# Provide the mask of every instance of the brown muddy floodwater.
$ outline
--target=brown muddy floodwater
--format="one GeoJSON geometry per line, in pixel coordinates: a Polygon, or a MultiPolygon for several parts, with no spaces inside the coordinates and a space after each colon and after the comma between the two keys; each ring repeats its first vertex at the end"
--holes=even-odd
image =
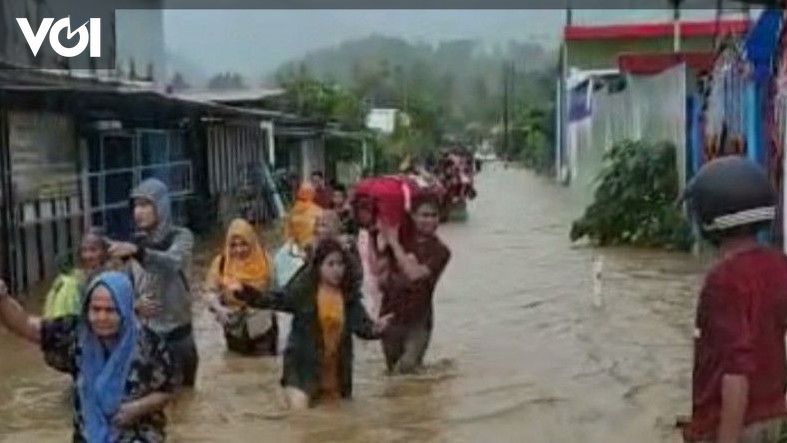
{"type": "MultiPolygon", "coordinates": [[[[392,379],[383,375],[383,360],[377,343],[357,343],[355,400],[330,407],[317,407],[298,416],[283,417],[276,411],[280,362],[276,359],[250,359],[227,355],[218,325],[201,308],[196,325],[202,365],[196,392],[180,398],[172,411],[171,442],[612,442],[680,442],[673,426],[676,416],[689,413],[691,362],[691,322],[703,264],[687,255],[645,251],[595,250],[571,246],[567,233],[578,206],[568,191],[520,170],[487,167],[478,178],[479,199],[471,204],[469,221],[442,226],[442,235],[454,253],[436,295],[436,328],[425,375],[392,379]],[[600,254],[604,256],[603,307],[593,305],[593,259],[600,254]]],[[[45,367],[36,348],[12,338],[3,329],[0,338],[0,442],[68,442],[70,423],[66,392],[68,379],[45,367]]],[[[195,276],[207,260],[207,255],[196,263],[195,276]]]]}

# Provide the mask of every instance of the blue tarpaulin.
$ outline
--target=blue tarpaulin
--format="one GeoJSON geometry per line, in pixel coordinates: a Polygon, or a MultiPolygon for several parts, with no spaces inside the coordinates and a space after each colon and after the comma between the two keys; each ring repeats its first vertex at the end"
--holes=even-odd
{"type": "Polygon", "coordinates": [[[701,97],[695,95],[687,97],[687,108],[686,113],[687,119],[686,132],[687,130],[686,151],[686,181],[690,180],[697,172],[702,165],[703,159],[702,129],[701,122],[702,109],[701,104],[701,97]]]}
{"type": "Polygon", "coordinates": [[[756,22],[747,35],[745,42],[745,56],[753,70],[753,75],[748,81],[744,93],[746,134],[747,144],[747,156],[754,161],[766,167],[767,159],[764,132],[764,128],[762,120],[763,107],[767,102],[764,98],[767,92],[773,65],[773,60],[777,53],[782,23],[783,12],[778,9],[766,9],[761,14],[756,22]]]}
{"type": "Polygon", "coordinates": [[[745,51],[747,60],[754,66],[754,77],[759,82],[767,79],[770,75],[772,64],[772,60],[777,51],[782,23],[782,11],[778,9],[765,9],[747,35],[745,43],[745,51]]]}

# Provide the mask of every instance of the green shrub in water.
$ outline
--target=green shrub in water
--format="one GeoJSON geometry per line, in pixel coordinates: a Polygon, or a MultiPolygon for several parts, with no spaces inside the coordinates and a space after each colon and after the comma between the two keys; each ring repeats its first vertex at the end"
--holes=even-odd
{"type": "Polygon", "coordinates": [[[598,178],[594,201],[586,210],[583,216],[573,223],[570,235],[572,242],[586,237],[595,244],[601,246],[626,244],[638,246],[688,250],[692,243],[691,229],[679,206],[675,204],[679,192],[674,145],[665,142],[652,144],[642,141],[624,141],[613,145],[605,155],[603,168],[598,178]]]}

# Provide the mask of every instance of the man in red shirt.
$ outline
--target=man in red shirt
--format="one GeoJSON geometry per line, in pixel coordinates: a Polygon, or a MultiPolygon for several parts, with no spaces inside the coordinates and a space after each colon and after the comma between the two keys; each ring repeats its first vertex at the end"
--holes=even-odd
{"type": "Polygon", "coordinates": [[[380,278],[383,295],[381,311],[381,315],[393,314],[393,321],[382,338],[382,343],[388,371],[398,373],[410,373],[415,371],[421,366],[430,341],[433,324],[433,296],[438,281],[451,257],[450,251],[436,235],[439,222],[439,203],[436,196],[427,193],[413,198],[411,219],[414,229],[400,231],[404,237],[401,242],[397,230],[387,228],[382,231],[391,253],[391,266],[380,278]]]}
{"type": "Polygon", "coordinates": [[[692,418],[684,430],[685,441],[730,443],[745,442],[777,442],[787,410],[785,395],[787,384],[787,365],[785,359],[785,335],[787,323],[787,259],[781,252],[758,245],[757,232],[770,225],[775,213],[773,192],[763,172],[753,163],[739,157],[717,160],[705,166],[686,190],[694,213],[702,224],[703,235],[720,248],[718,261],[707,276],[700,295],[696,318],[692,418]]]}

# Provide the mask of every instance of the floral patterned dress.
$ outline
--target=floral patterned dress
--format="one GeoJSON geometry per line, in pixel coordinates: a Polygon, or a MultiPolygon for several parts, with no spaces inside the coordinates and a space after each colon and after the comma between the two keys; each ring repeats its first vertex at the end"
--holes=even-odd
{"type": "MultiPolygon", "coordinates": [[[[126,392],[124,402],[135,400],[156,392],[174,392],[175,387],[173,362],[165,341],[149,329],[143,328],[138,335],[134,358],[132,362],[125,388],[126,392]]],[[[79,373],[77,362],[80,351],[77,338],[79,320],[77,316],[67,316],[54,319],[41,321],[41,346],[46,363],[57,370],[71,374],[75,381],[79,373]]],[[[121,430],[116,443],[157,443],[166,441],[166,416],[162,410],[143,417],[130,427],[121,430]]],[[[79,397],[75,388],[73,397],[74,405],[74,442],[84,442],[83,429],[84,425],[79,397]]]]}

